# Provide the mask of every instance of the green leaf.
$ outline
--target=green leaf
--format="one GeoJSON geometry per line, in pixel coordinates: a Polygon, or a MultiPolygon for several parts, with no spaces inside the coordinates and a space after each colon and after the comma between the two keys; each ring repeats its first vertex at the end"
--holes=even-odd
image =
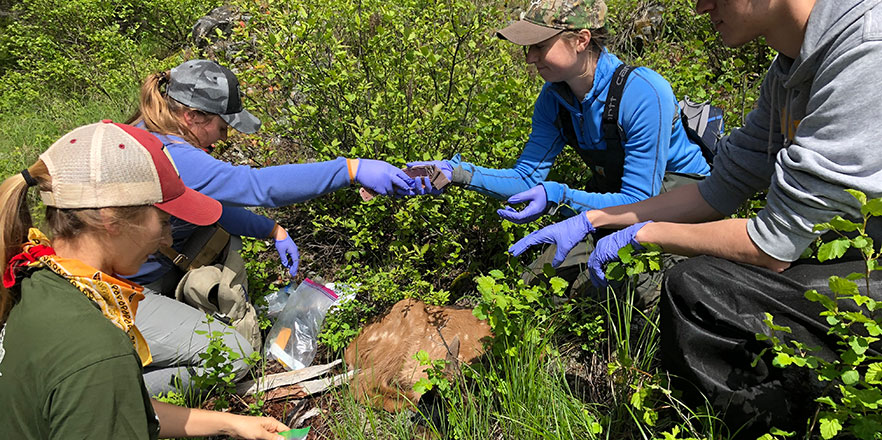
{"type": "Polygon", "coordinates": [[[830,298],[826,295],[819,293],[816,289],[812,289],[807,291],[804,295],[807,299],[814,302],[818,302],[828,310],[833,310],[836,308],[836,304],[833,299],[830,298]]]}
{"type": "Polygon", "coordinates": [[[854,337],[849,341],[849,345],[856,354],[864,354],[869,347],[869,343],[867,339],[862,337],[854,337]]]}
{"type": "Polygon", "coordinates": [[[773,360],[773,365],[780,368],[785,367],[791,364],[792,362],[791,356],[785,353],[778,353],[773,360]]]}
{"type": "Polygon", "coordinates": [[[764,321],[771,330],[778,331],[789,333],[793,333],[792,332],[791,328],[787,326],[781,326],[773,323],[773,317],[770,313],[766,312],[764,321]]]}
{"type": "Polygon", "coordinates": [[[837,405],[833,400],[832,398],[828,396],[824,396],[816,399],[814,400],[818,403],[825,404],[829,406],[835,411],[837,407],[837,405]]]}
{"type": "Polygon", "coordinates": [[[505,276],[503,272],[497,269],[494,269],[489,272],[490,276],[497,280],[500,280],[505,278],[505,276]]]}
{"type": "Polygon", "coordinates": [[[863,216],[882,216],[882,198],[876,198],[868,201],[862,205],[861,212],[863,216]]]}
{"type": "Polygon", "coordinates": [[[867,203],[867,198],[866,194],[858,190],[852,189],[846,189],[845,191],[852,195],[855,198],[859,201],[861,205],[866,205],[867,203]]]}
{"type": "Polygon", "coordinates": [[[632,395],[630,399],[630,403],[634,408],[639,410],[644,409],[644,402],[646,398],[649,394],[649,389],[644,387],[638,387],[632,395]]]}
{"type": "Polygon", "coordinates": [[[836,259],[843,256],[850,246],[850,241],[846,238],[839,238],[821,245],[818,250],[818,260],[822,262],[832,259],[836,259]]]}
{"type": "Polygon", "coordinates": [[[882,404],[882,392],[877,388],[871,388],[869,389],[862,389],[854,390],[853,393],[855,397],[864,407],[874,410],[879,409],[882,404]]]}
{"type": "Polygon", "coordinates": [[[494,279],[485,276],[481,276],[476,278],[478,291],[484,295],[492,295],[494,292],[494,288],[496,285],[494,279]]]}
{"type": "Polygon", "coordinates": [[[839,295],[855,295],[859,293],[857,284],[847,279],[836,276],[829,277],[828,285],[833,292],[839,295]]]}
{"type": "Polygon", "coordinates": [[[550,283],[552,288],[552,290],[555,294],[559,294],[565,290],[569,283],[562,278],[558,277],[554,277],[550,279],[550,283]]]}
{"type": "Polygon", "coordinates": [[[841,378],[846,385],[852,385],[856,383],[860,380],[860,373],[854,370],[849,370],[842,373],[841,378]]]}
{"type": "Polygon", "coordinates": [[[842,426],[838,420],[828,416],[826,416],[820,419],[820,431],[823,439],[827,440],[833,438],[842,430],[842,426]]]}
{"type": "Polygon", "coordinates": [[[431,381],[427,378],[420,378],[412,387],[413,391],[420,394],[423,394],[432,389],[433,385],[431,381]]]}

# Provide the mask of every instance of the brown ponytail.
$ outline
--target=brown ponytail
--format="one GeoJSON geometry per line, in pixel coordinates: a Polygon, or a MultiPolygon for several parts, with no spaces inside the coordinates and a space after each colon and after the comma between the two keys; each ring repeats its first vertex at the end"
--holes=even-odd
{"type": "MultiPolygon", "coordinates": [[[[27,198],[28,185],[23,174],[17,174],[8,178],[0,184],[0,247],[3,251],[0,257],[0,267],[4,272],[10,259],[21,251],[20,245],[27,241],[28,230],[33,224],[27,198]]],[[[51,180],[46,166],[41,159],[26,170],[42,190],[51,190],[51,180]]],[[[0,324],[4,323],[11,307],[17,299],[17,293],[0,285],[0,324]]]]}
{"type": "Polygon", "coordinates": [[[192,145],[199,147],[198,140],[182,121],[182,114],[187,111],[198,111],[182,104],[171,98],[164,92],[170,77],[170,70],[149,75],[141,85],[139,97],[139,108],[125,123],[133,125],[143,122],[148,131],[156,133],[180,136],[192,145]]]}

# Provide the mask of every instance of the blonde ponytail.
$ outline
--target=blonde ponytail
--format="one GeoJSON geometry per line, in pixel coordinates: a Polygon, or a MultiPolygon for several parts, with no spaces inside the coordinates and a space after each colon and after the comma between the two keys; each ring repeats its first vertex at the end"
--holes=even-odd
{"type": "MultiPolygon", "coordinates": [[[[0,267],[4,272],[8,263],[13,256],[20,252],[22,243],[26,242],[28,231],[33,225],[27,198],[28,185],[23,174],[17,174],[8,178],[0,184],[0,247],[3,251],[0,257],[0,267]]],[[[35,180],[40,188],[47,191],[51,189],[51,178],[48,173],[48,169],[41,159],[26,169],[31,178],[35,180]]],[[[4,323],[10,309],[17,299],[17,293],[0,285],[0,324],[4,323]]]]}
{"type": "Polygon", "coordinates": [[[139,108],[126,122],[126,124],[135,125],[143,122],[146,130],[156,133],[180,136],[194,146],[198,146],[198,140],[184,123],[182,117],[183,113],[187,111],[198,111],[182,104],[169,97],[165,92],[170,76],[169,70],[152,74],[145,79],[141,86],[139,96],[139,108]]]}

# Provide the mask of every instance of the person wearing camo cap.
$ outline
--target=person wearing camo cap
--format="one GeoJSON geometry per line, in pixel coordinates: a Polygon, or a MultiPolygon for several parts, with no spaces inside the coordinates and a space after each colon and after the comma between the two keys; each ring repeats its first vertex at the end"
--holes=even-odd
{"type": "MultiPolygon", "coordinates": [[[[611,147],[603,129],[602,118],[617,68],[624,64],[605,48],[607,8],[603,0],[532,0],[518,19],[496,33],[500,38],[524,47],[526,62],[533,65],[545,82],[534,105],[531,132],[521,155],[511,167],[506,169],[487,168],[466,162],[459,153],[449,160],[426,162],[440,167],[455,185],[515,204],[526,204],[520,211],[510,207],[497,211],[502,218],[517,223],[531,222],[546,214],[553,214],[563,205],[569,208],[560,212],[568,215],[593,209],[636,202],[653,196],[682,182],[690,182],[708,174],[710,169],[698,145],[689,139],[679,117],[679,106],[669,83],[657,73],[645,67],[635,68],[626,79],[619,108],[620,148],[611,147]],[[580,155],[595,175],[585,189],[545,180],[552,166],[568,142],[580,155]],[[573,132],[566,135],[567,125],[573,132]]],[[[571,281],[571,293],[592,288],[584,265],[592,245],[583,243],[568,255],[550,248],[529,267],[524,279],[529,282],[541,275],[544,264],[551,262],[561,266],[557,274],[571,281]]],[[[641,280],[646,289],[643,305],[651,304],[657,296],[657,280],[641,280]]]]}
{"type": "MultiPolygon", "coordinates": [[[[188,186],[221,202],[225,208],[218,223],[232,236],[230,250],[241,246],[240,236],[260,238],[273,237],[283,264],[294,277],[299,267],[299,251],[286,230],[270,218],[252,212],[244,207],[278,207],[306,201],[356,183],[384,195],[409,195],[414,182],[397,167],[380,160],[339,158],[326,162],[281,165],[259,168],[233,164],[217,159],[210,154],[215,142],[226,140],[229,126],[242,133],[254,133],[261,127],[260,120],[243,107],[239,81],[231,70],[213,61],[200,59],[185,62],[171,69],[150,75],[141,85],[139,109],[127,122],[146,129],[160,139],[175,162],[183,180],[188,186]]],[[[209,342],[207,337],[193,338],[194,331],[208,331],[204,313],[173,298],[185,273],[164,253],[156,253],[129,279],[146,287],[138,324],[154,351],[154,361],[145,373],[148,390],[153,393],[187,389],[190,377],[201,362],[199,355],[209,342]]],[[[245,360],[256,344],[231,330],[223,338],[227,346],[242,351],[243,358],[233,361],[238,378],[249,370],[245,360]]],[[[179,253],[196,230],[193,224],[172,217],[174,243],[170,248],[179,253]]],[[[224,268],[241,266],[235,263],[224,268]]]]}
{"type": "MultiPolygon", "coordinates": [[[[707,14],[723,45],[735,48],[756,40],[777,52],[762,82],[754,110],[718,146],[712,173],[703,180],[633,204],[590,211],[531,233],[509,249],[516,255],[539,243],[554,243],[565,250],[597,228],[620,229],[598,241],[588,263],[592,282],[605,287],[607,265],[619,260],[619,251],[628,246],[639,251],[650,242],[669,252],[691,257],[665,271],[659,305],[659,358],[684,402],[696,407],[710,407],[736,439],[766,438],[773,426],[795,438],[818,438],[818,413],[830,409],[820,397],[836,401],[851,398],[838,380],[824,381],[816,368],[781,367],[770,337],[779,336],[782,344],[809,348],[800,352],[836,363],[882,357],[882,344],[870,337],[861,349],[849,349],[820,298],[851,317],[842,321],[849,341],[862,340],[863,322],[878,323],[878,302],[882,300],[882,272],[864,259],[880,251],[882,223],[877,204],[882,195],[882,155],[878,154],[882,128],[877,119],[882,109],[876,88],[882,72],[882,0],[698,0],[696,14],[707,14]],[[855,247],[828,261],[814,246],[823,241],[850,238],[855,247]],[[761,195],[764,205],[748,218],[730,217],[754,195],[761,195]],[[859,239],[845,227],[825,232],[827,222],[841,226],[852,222],[868,237],[859,239]],[[767,315],[788,331],[773,333],[764,321],[767,315]]],[[[838,438],[878,438],[878,428],[862,424],[860,419],[847,419],[827,433],[838,438]]]]}

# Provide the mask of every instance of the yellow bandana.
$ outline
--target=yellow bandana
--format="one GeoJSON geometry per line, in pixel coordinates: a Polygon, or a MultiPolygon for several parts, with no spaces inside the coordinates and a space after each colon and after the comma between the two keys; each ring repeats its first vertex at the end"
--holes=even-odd
{"type": "MultiPolygon", "coordinates": [[[[28,264],[29,267],[44,266],[67,280],[91,300],[98,305],[103,315],[115,325],[128,335],[140,359],[143,367],[150,364],[152,359],[148,345],[134,323],[138,302],[144,299],[143,287],[133,283],[115,278],[85,264],[80,260],[65,258],[52,254],[42,256],[35,262],[28,264]]],[[[51,246],[47,237],[39,229],[31,228],[29,232],[29,242],[22,245],[26,252],[29,247],[38,245],[51,246]]]]}

